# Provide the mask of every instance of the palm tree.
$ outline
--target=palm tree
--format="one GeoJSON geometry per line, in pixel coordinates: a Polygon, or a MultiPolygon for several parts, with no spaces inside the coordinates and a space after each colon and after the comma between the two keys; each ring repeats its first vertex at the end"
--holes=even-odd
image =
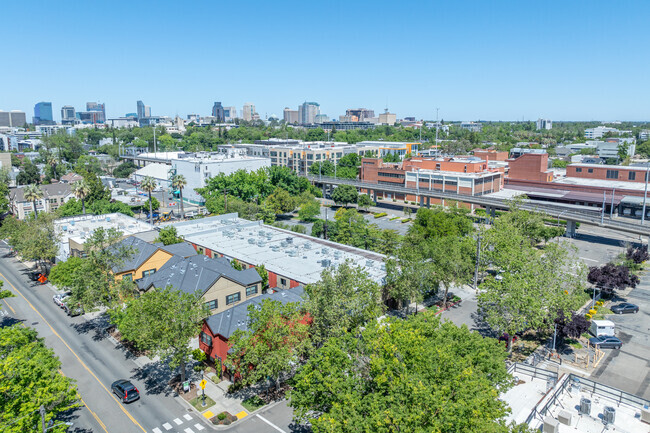
{"type": "Polygon", "coordinates": [[[183,189],[187,184],[186,178],[182,175],[177,174],[173,176],[171,184],[173,188],[179,190],[180,194],[181,218],[184,218],[184,212],[183,193],[183,189]]]}
{"type": "Polygon", "coordinates": [[[47,164],[51,166],[53,170],[53,175],[55,179],[59,180],[57,175],[56,168],[58,164],[58,160],[57,159],[54,155],[50,154],[47,158],[47,164]]]}
{"type": "Polygon", "coordinates": [[[35,184],[32,184],[25,187],[24,192],[24,196],[25,200],[30,201],[33,203],[35,218],[38,217],[36,205],[36,201],[41,199],[43,197],[43,193],[39,186],[35,184]]]}
{"type": "Polygon", "coordinates": [[[150,219],[150,224],[153,225],[153,220],[152,197],[152,192],[157,188],[157,184],[154,178],[150,176],[146,176],[142,181],[140,187],[142,190],[147,192],[149,197],[150,219]]]}
{"type": "Polygon", "coordinates": [[[90,188],[88,184],[85,180],[81,180],[76,182],[72,185],[72,191],[77,199],[81,200],[82,204],[83,214],[86,215],[85,204],[85,200],[90,193],[90,188]]]}

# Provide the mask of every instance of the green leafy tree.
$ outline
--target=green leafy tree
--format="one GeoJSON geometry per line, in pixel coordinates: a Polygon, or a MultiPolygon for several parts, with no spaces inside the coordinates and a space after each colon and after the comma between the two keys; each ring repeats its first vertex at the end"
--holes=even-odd
{"type": "Polygon", "coordinates": [[[58,242],[59,236],[54,227],[54,215],[49,213],[42,213],[39,219],[29,217],[22,221],[12,218],[6,218],[3,223],[2,228],[2,234],[16,252],[20,255],[23,260],[36,262],[42,273],[47,273],[47,269],[49,264],[53,263],[55,257],[58,252],[58,242]]]}
{"type": "Polygon", "coordinates": [[[76,182],[72,185],[72,191],[76,198],[81,201],[82,205],[82,211],[84,215],[86,214],[85,201],[86,197],[91,193],[90,188],[85,180],[81,180],[76,182]]]}
{"type": "Polygon", "coordinates": [[[0,170],[0,212],[7,212],[9,209],[9,187],[11,180],[9,168],[5,167],[1,167],[0,170]]]}
{"type": "MultiPolygon", "coordinates": [[[[0,396],[0,431],[8,433],[20,433],[33,431],[41,426],[40,406],[45,408],[45,423],[55,419],[58,415],[78,406],[76,387],[73,380],[60,374],[61,363],[52,350],[46,347],[34,329],[14,325],[9,327],[0,327],[0,396]]],[[[68,430],[68,425],[56,425],[48,431],[62,433],[68,430]]]]}
{"type": "Polygon", "coordinates": [[[43,193],[39,186],[35,184],[25,186],[24,191],[24,200],[32,202],[35,218],[38,218],[37,201],[43,198],[43,193]]]}
{"type": "Polygon", "coordinates": [[[308,326],[305,322],[305,314],[303,309],[299,304],[293,303],[283,304],[279,301],[265,300],[259,305],[248,305],[247,331],[236,330],[229,340],[231,347],[226,362],[227,367],[233,372],[239,373],[243,384],[255,384],[262,380],[270,379],[273,385],[277,386],[282,376],[290,371],[305,355],[310,345],[308,326]]]}
{"type": "Polygon", "coordinates": [[[181,218],[184,218],[184,207],[183,190],[187,185],[187,179],[182,175],[178,174],[173,176],[171,183],[172,188],[179,190],[180,196],[181,218]]]}
{"type": "Polygon", "coordinates": [[[305,290],[307,297],[305,306],[313,321],[310,330],[313,343],[317,348],[326,342],[330,337],[339,337],[349,332],[353,332],[368,322],[377,318],[383,313],[381,288],[361,266],[354,266],[350,260],[339,265],[336,269],[328,268],[321,273],[321,279],[318,283],[306,285],[305,290]]]}
{"type": "Polygon", "coordinates": [[[351,203],[356,203],[359,195],[355,186],[349,185],[338,185],[333,191],[331,195],[332,200],[337,204],[341,205],[346,206],[351,203]]]}
{"type": "Polygon", "coordinates": [[[140,349],[149,351],[153,354],[165,359],[169,358],[171,368],[180,367],[181,382],[185,382],[186,364],[191,353],[190,341],[199,334],[201,327],[201,321],[209,314],[199,294],[189,294],[168,287],[160,290],[151,290],[140,296],[129,300],[125,308],[111,311],[111,318],[125,339],[134,343],[140,349]]]}
{"type": "Polygon", "coordinates": [[[317,200],[313,199],[309,201],[302,204],[299,209],[298,213],[300,220],[307,222],[314,221],[316,217],[320,215],[320,204],[317,200]]]}
{"type": "Polygon", "coordinates": [[[155,197],[151,197],[151,202],[149,199],[144,202],[142,206],[146,209],[148,208],[150,209],[157,210],[160,208],[160,204],[159,200],[155,197]]]}
{"type": "Polygon", "coordinates": [[[65,261],[57,263],[51,270],[49,277],[49,281],[60,288],[68,288],[72,287],[79,281],[85,278],[84,272],[86,271],[85,260],[79,257],[70,257],[65,261]]]}
{"type": "Polygon", "coordinates": [[[241,271],[242,269],[243,271],[243,266],[237,259],[233,259],[230,263],[233,269],[241,271]]]}
{"type": "Polygon", "coordinates": [[[267,286],[269,285],[268,272],[266,269],[264,264],[262,264],[255,267],[256,270],[262,279],[262,290],[264,290],[269,287],[267,286]]]}
{"type": "Polygon", "coordinates": [[[366,209],[364,210],[368,211],[370,207],[375,205],[375,203],[368,194],[359,194],[357,202],[357,206],[361,209],[366,209]]]}
{"type": "Polygon", "coordinates": [[[150,224],[153,225],[153,209],[152,192],[157,188],[157,184],[154,178],[150,176],[146,176],[142,181],[140,186],[143,191],[147,192],[149,197],[148,201],[149,213],[150,224]]]}
{"type": "Polygon", "coordinates": [[[503,420],[508,412],[507,404],[496,397],[513,385],[505,365],[505,352],[494,339],[487,339],[463,326],[459,328],[450,322],[441,323],[430,311],[404,320],[371,321],[359,335],[349,333],[330,339],[310,357],[294,378],[294,387],[290,394],[290,405],[298,422],[309,422],[315,432],[391,432],[402,431],[417,432],[434,431],[438,432],[505,433],[509,431],[503,420]]]}
{"type": "Polygon", "coordinates": [[[116,167],[113,171],[113,175],[117,178],[127,178],[137,170],[137,166],[133,162],[129,161],[125,161],[116,167]]]}
{"type": "Polygon", "coordinates": [[[165,245],[170,245],[179,243],[183,242],[183,238],[179,237],[177,231],[175,227],[171,225],[165,227],[160,229],[158,236],[154,242],[161,242],[165,245]]]}
{"type": "Polygon", "coordinates": [[[27,158],[25,158],[22,164],[22,167],[16,178],[17,185],[39,184],[41,181],[41,177],[39,173],[38,168],[27,158]]]}

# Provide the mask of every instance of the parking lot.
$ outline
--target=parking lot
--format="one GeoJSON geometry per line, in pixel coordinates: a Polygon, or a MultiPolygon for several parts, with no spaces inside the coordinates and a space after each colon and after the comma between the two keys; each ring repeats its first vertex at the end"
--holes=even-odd
{"type": "Polygon", "coordinates": [[[612,315],[607,318],[616,324],[616,334],[624,343],[623,347],[619,350],[606,349],[607,354],[591,377],[600,382],[634,394],[650,400],[650,273],[646,272],[637,288],[622,296],[623,300],[639,305],[640,311],[636,314],[612,315]]]}

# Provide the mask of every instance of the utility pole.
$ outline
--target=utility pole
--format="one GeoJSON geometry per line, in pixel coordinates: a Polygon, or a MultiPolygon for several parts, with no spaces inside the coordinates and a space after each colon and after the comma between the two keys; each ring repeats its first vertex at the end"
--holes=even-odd
{"type": "Polygon", "coordinates": [[[157,151],[156,138],[156,128],[154,124],[153,131],[153,137],[154,155],[154,159],[156,156],[157,151]]]}
{"type": "Polygon", "coordinates": [[[438,136],[439,122],[439,118],[438,114],[439,112],[439,108],[436,108],[436,134],[435,139],[436,149],[437,151],[438,141],[438,136]]]}
{"type": "Polygon", "coordinates": [[[328,220],[328,210],[326,206],[326,215],[324,229],[324,239],[327,240],[327,236],[328,220]]]}
{"type": "Polygon", "coordinates": [[[610,210],[610,219],[614,218],[613,217],[614,202],[615,194],[615,188],[613,188],[611,203],[610,210]]]}
{"type": "Polygon", "coordinates": [[[227,191],[225,187],[224,188],[224,213],[227,213],[227,191]]]}
{"type": "Polygon", "coordinates": [[[39,411],[41,419],[41,428],[43,433],[46,433],[45,416],[46,414],[45,409],[43,405],[41,405],[39,409],[39,411]]]}
{"type": "Polygon", "coordinates": [[[476,292],[478,292],[478,286],[477,288],[478,278],[479,264],[481,240],[480,236],[478,236],[477,239],[477,243],[476,260],[474,276],[474,287],[476,292]]]}
{"type": "Polygon", "coordinates": [[[604,222],[604,217],[606,202],[606,193],[607,192],[603,191],[603,198],[601,214],[601,220],[600,224],[602,225],[604,222]]]}
{"type": "Polygon", "coordinates": [[[648,189],[648,185],[650,174],[650,161],[648,164],[647,162],[647,167],[645,179],[645,186],[643,203],[642,210],[642,215],[641,224],[643,225],[645,221],[646,209],[647,195],[648,189]]]}

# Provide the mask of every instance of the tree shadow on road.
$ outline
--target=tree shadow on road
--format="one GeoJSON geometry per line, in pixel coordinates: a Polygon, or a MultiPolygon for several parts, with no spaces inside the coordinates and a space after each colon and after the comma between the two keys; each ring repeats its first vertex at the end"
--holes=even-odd
{"type": "Polygon", "coordinates": [[[0,320],[0,328],[9,327],[20,323],[24,323],[26,321],[17,319],[11,316],[3,316],[0,320]]]}
{"type": "Polygon", "coordinates": [[[292,422],[288,427],[289,427],[289,431],[295,433],[308,433],[312,432],[312,430],[311,426],[302,424],[296,424],[292,422]]]}
{"type": "Polygon", "coordinates": [[[107,338],[109,334],[106,330],[110,325],[108,316],[104,315],[101,315],[93,319],[79,323],[69,325],[78,333],[83,334],[93,334],[91,338],[95,341],[99,341],[103,340],[107,338]]]}
{"type": "Polygon", "coordinates": [[[175,392],[169,385],[169,382],[174,373],[166,362],[159,361],[155,361],[147,364],[132,371],[132,378],[143,382],[146,390],[147,394],[163,394],[167,397],[175,392]]]}

